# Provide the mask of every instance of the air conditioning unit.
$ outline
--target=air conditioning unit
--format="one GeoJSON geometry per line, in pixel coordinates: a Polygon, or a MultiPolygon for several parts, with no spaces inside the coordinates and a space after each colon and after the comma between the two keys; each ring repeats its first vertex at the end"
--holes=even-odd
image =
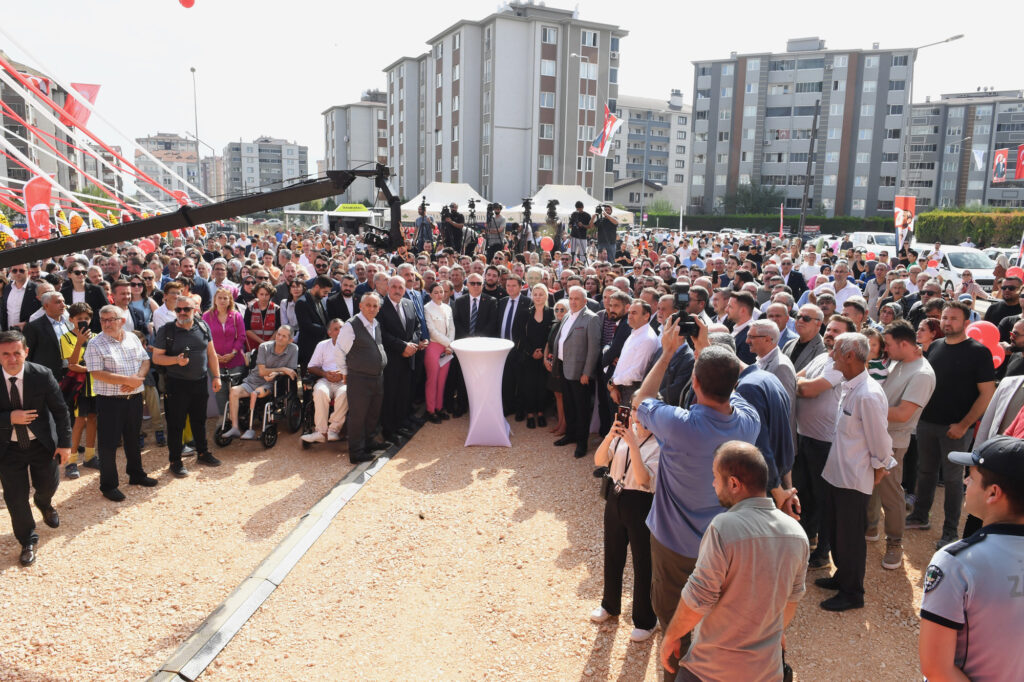
{"type": "Polygon", "coordinates": [[[619,58],[619,52],[615,51],[611,51],[610,54],[610,58],[614,60],[619,58]]]}

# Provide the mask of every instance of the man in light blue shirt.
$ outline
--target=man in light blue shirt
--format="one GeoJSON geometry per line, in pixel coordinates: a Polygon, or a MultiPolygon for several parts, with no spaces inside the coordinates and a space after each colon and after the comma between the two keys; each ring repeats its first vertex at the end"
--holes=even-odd
{"type": "MultiPolygon", "coordinates": [[[[651,533],[653,578],[652,583],[652,601],[655,611],[664,628],[670,622],[680,598],[681,591],[695,565],[701,539],[713,517],[724,511],[713,488],[713,464],[715,450],[724,442],[735,440],[753,443],[760,432],[760,420],[755,410],[741,397],[734,393],[740,370],[739,360],[730,350],[720,347],[706,347],[706,327],[698,325],[705,342],[695,344],[700,349],[693,372],[692,387],[698,401],[690,410],[668,405],[656,397],[662,378],[675,352],[686,340],[679,334],[678,320],[667,323],[662,334],[662,354],[633,398],[636,417],[657,439],[662,452],[654,501],[647,523],[651,533]]],[[[680,648],[685,652],[690,644],[688,636],[680,648]]],[[[675,676],[666,674],[666,682],[675,676]]]]}

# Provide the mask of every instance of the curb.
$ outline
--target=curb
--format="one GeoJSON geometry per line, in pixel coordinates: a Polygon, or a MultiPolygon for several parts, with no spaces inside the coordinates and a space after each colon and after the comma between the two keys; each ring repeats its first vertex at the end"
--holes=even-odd
{"type": "Polygon", "coordinates": [[[400,450],[401,446],[391,448],[384,454],[371,461],[356,466],[302,516],[296,526],[265,558],[256,569],[219,604],[204,621],[148,679],[152,682],[193,682],[209,665],[280,584],[299,561],[326,530],[332,521],[363,486],[400,450]]]}

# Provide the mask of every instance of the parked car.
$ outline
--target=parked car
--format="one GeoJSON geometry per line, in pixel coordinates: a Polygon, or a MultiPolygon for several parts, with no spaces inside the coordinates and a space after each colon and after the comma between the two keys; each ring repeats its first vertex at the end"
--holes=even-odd
{"type": "Polygon", "coordinates": [[[1010,267],[1018,265],[1018,249],[1014,248],[1005,248],[991,247],[984,250],[984,253],[993,260],[997,259],[999,255],[1005,255],[1008,261],[1010,267]]]}
{"type": "Polygon", "coordinates": [[[896,251],[896,237],[895,232],[853,232],[850,236],[850,240],[853,244],[853,248],[864,248],[873,251],[880,249],[889,251],[890,256],[895,255],[896,251]]]}
{"type": "MultiPolygon", "coordinates": [[[[978,284],[987,292],[991,292],[994,281],[994,269],[996,265],[995,261],[979,249],[968,247],[941,245],[942,258],[937,269],[943,280],[943,287],[949,293],[960,287],[961,281],[961,274],[964,270],[968,270],[972,273],[974,281],[978,284]]],[[[921,251],[922,257],[918,260],[926,265],[931,259],[929,255],[932,249],[921,251]]]]}

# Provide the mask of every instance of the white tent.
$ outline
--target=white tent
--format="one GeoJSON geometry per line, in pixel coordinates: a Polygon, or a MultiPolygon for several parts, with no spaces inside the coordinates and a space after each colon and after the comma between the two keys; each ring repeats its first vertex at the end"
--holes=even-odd
{"type": "Polygon", "coordinates": [[[413,221],[418,215],[418,209],[425,195],[427,203],[427,213],[436,220],[440,220],[440,212],[442,207],[453,202],[457,203],[459,212],[468,218],[468,203],[471,198],[476,201],[476,213],[478,222],[483,222],[486,211],[487,201],[474,189],[468,183],[454,183],[432,182],[408,201],[401,206],[401,217],[403,221],[413,221]]]}
{"type": "MultiPolygon", "coordinates": [[[[598,204],[607,203],[602,202],[588,194],[584,188],[578,185],[562,185],[548,184],[543,187],[532,197],[531,218],[533,223],[542,223],[546,220],[547,204],[550,199],[558,199],[557,213],[560,221],[564,221],[568,219],[571,213],[575,211],[574,205],[578,201],[582,201],[586,212],[593,213],[598,204]]],[[[521,205],[505,208],[502,214],[507,220],[518,222],[522,220],[523,210],[521,205]]],[[[612,214],[622,225],[632,224],[633,220],[632,212],[621,210],[613,207],[612,214]]]]}

